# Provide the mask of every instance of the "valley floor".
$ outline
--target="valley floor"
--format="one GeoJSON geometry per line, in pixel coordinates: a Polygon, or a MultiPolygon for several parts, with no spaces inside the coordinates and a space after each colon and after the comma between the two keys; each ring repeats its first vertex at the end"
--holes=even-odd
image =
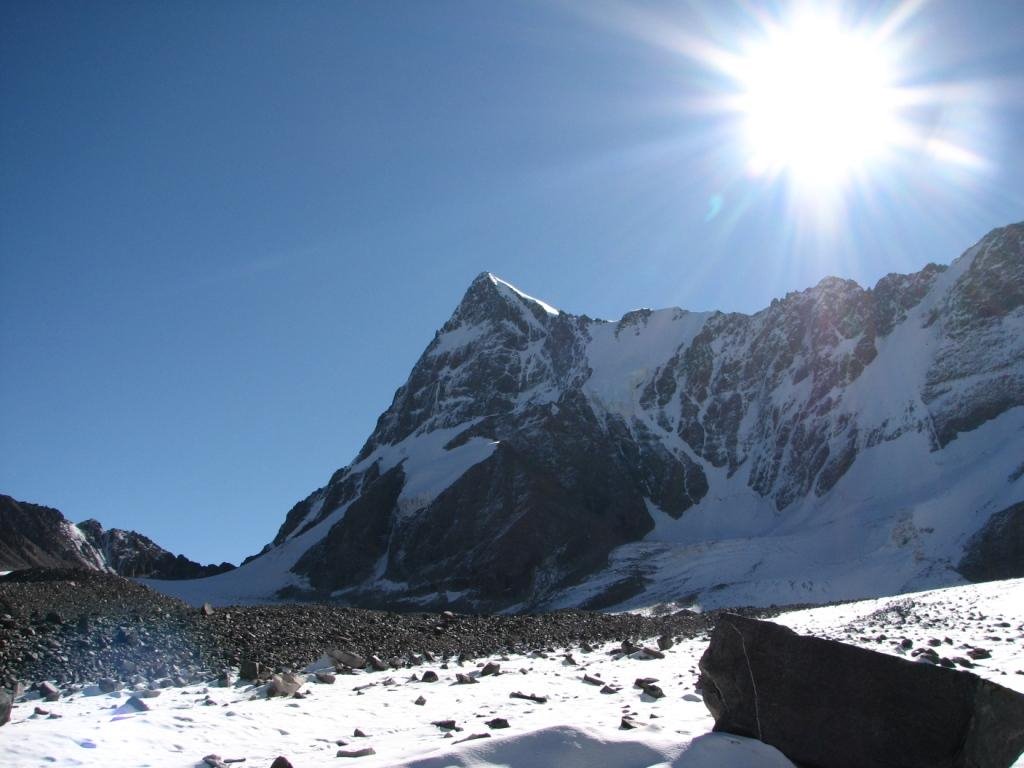
{"type": "MultiPolygon", "coordinates": [[[[215,753],[227,761],[245,759],[244,765],[267,768],[278,754],[286,756],[296,768],[353,763],[358,766],[421,768],[504,766],[519,768],[606,766],[614,768],[790,768],[794,765],[779,752],[756,741],[710,731],[714,723],[695,687],[698,661],[707,645],[707,636],[679,641],[662,659],[612,658],[613,643],[586,650],[545,649],[529,654],[490,657],[502,667],[499,676],[478,676],[486,659],[385,672],[339,675],[333,684],[319,683],[311,673],[302,699],[264,697],[263,686],[240,684],[226,688],[197,685],[163,689],[158,697],[145,699],[148,711],[136,711],[125,692],[103,694],[91,687],[50,704],[27,696],[16,704],[9,724],[0,729],[0,751],[5,766],[143,766],[185,768],[204,766],[203,757],[215,753]],[[632,685],[640,677],[655,677],[666,697],[654,700],[632,685]],[[376,754],[352,759],[339,759],[338,751],[369,748],[376,754]],[[438,683],[411,680],[428,669],[438,672],[438,683]],[[619,690],[609,693],[583,679],[586,674],[619,690]],[[475,678],[476,684],[455,684],[457,672],[475,678]],[[507,720],[508,728],[491,728],[486,722],[498,717],[507,720]],[[546,702],[509,697],[514,693],[536,694],[546,702]],[[454,731],[433,723],[453,719],[454,731]],[[622,728],[624,715],[636,726],[622,728]]],[[[932,647],[940,657],[969,659],[968,649],[985,649],[991,656],[974,661],[973,673],[1024,693],[1024,579],[966,586],[785,613],[774,619],[799,631],[912,658],[914,649],[932,647]]]]}

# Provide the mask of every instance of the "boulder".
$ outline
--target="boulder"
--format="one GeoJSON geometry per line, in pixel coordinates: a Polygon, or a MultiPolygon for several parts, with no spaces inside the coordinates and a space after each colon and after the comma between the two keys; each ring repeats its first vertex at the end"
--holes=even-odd
{"type": "Polygon", "coordinates": [[[54,684],[47,681],[43,681],[38,686],[38,692],[42,698],[49,702],[55,702],[59,700],[60,696],[60,691],[54,684]]]}
{"type": "Polygon", "coordinates": [[[1009,768],[1024,749],[1024,696],[966,672],[919,663],[825,639],[800,635],[774,623],[727,614],[720,619],[699,665],[704,701],[715,720],[715,730],[758,739],[778,749],[796,763],[817,768],[1009,768]]]}
{"type": "Polygon", "coordinates": [[[302,686],[305,681],[296,675],[291,673],[274,674],[268,688],[268,696],[291,696],[296,694],[302,686]]]}
{"type": "Polygon", "coordinates": [[[366,666],[366,660],[361,656],[352,652],[344,650],[332,650],[327,653],[342,665],[355,669],[360,669],[366,666]]]}

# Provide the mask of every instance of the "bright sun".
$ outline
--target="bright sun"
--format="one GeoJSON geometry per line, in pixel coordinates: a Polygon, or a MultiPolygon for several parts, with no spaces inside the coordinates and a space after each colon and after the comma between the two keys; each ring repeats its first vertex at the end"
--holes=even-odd
{"type": "Polygon", "coordinates": [[[897,114],[896,91],[892,82],[892,71],[883,48],[869,36],[844,28],[838,20],[822,16],[803,16],[782,27],[770,28],[764,38],[747,50],[733,72],[741,92],[738,102],[750,155],[750,169],[757,174],[787,175],[795,185],[816,190],[838,187],[865,170],[899,142],[901,129],[897,114]]]}

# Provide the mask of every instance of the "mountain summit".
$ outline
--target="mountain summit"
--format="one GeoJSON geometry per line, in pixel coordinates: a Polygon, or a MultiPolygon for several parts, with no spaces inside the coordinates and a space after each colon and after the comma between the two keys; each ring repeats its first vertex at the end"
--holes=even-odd
{"type": "Polygon", "coordinates": [[[779,299],[757,314],[641,309],[612,322],[564,313],[486,272],[475,278],[454,313],[427,347],[354,461],[290,511],[272,543],[240,569],[201,583],[208,594],[230,600],[286,595],[337,599],[358,604],[510,609],[569,606],[627,606],[660,601],[711,604],[793,603],[885,594],[963,581],[956,567],[991,518],[1024,497],[1024,223],[991,232],[948,267],[931,264],[913,275],[887,275],[869,290],[837,277],[779,299]]]}

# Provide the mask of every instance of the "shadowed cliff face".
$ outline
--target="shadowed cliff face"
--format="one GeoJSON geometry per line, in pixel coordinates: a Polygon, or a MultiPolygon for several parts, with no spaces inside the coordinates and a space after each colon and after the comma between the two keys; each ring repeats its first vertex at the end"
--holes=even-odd
{"type": "Polygon", "coordinates": [[[289,513],[270,549],[286,546],[299,535],[324,528],[292,568],[316,592],[364,602],[438,604],[456,600],[487,608],[535,605],[605,566],[615,548],[650,534],[660,516],[679,521],[698,505],[721,504],[715,490],[741,488],[767,501],[780,517],[794,504],[826,498],[866,450],[915,434],[934,452],[1024,402],[1024,224],[993,231],[949,267],[930,265],[914,275],[887,275],[872,290],[835,277],[780,299],[755,315],[638,310],[613,323],[559,312],[486,273],[475,279],[449,321],[438,331],[356,458],[289,513]]]}

